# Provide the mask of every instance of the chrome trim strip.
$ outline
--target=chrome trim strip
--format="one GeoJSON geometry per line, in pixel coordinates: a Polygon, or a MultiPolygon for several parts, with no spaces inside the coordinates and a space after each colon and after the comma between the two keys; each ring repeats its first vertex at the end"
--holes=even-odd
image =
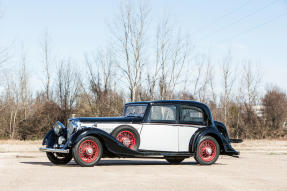
{"type": "Polygon", "coordinates": [[[206,127],[208,126],[200,125],[189,124],[183,123],[179,123],[181,124],[177,123],[159,123],[153,122],[155,123],[151,122],[153,123],[146,122],[148,123],[142,123],[142,125],[162,125],[177,126],[183,126],[194,127],[199,128],[206,127]]]}
{"type": "Polygon", "coordinates": [[[38,149],[43,152],[48,152],[63,153],[69,153],[69,149],[60,149],[46,148],[42,147],[38,149]]]}

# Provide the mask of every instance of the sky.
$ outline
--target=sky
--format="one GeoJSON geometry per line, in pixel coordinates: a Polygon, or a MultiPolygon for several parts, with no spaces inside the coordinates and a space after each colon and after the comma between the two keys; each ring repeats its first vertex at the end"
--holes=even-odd
{"type": "MultiPolygon", "coordinates": [[[[155,20],[166,15],[183,31],[187,33],[198,49],[208,53],[214,58],[218,59],[226,55],[227,51],[231,50],[234,57],[238,59],[250,59],[255,64],[260,65],[263,84],[274,84],[287,91],[287,0],[239,0],[235,1],[225,0],[203,0],[199,1],[191,0],[154,0],[149,2],[151,9],[151,19],[155,20]]],[[[47,1],[41,0],[0,0],[0,7],[2,15],[0,21],[0,48],[8,48],[11,56],[25,54],[27,61],[32,86],[36,87],[41,85],[42,68],[40,43],[46,31],[50,35],[53,51],[55,57],[70,58],[79,65],[83,64],[84,54],[94,52],[110,43],[110,30],[108,26],[115,18],[120,2],[119,0],[102,1],[98,0],[51,0],[47,1]]],[[[6,67],[10,70],[14,70],[17,66],[17,59],[11,59],[6,67]]],[[[218,62],[214,67],[220,67],[218,62]]]]}

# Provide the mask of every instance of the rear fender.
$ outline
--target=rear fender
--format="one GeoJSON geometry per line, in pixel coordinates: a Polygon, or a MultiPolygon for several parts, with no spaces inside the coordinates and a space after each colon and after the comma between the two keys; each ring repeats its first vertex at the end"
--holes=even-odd
{"type": "Polygon", "coordinates": [[[220,147],[221,154],[223,154],[227,152],[229,148],[227,147],[231,147],[228,140],[226,140],[226,139],[216,128],[212,127],[206,127],[204,128],[200,128],[195,132],[190,141],[190,147],[189,145],[190,151],[191,153],[195,153],[197,146],[200,140],[205,136],[210,136],[214,137],[217,141],[220,147]]]}
{"type": "Polygon", "coordinates": [[[227,140],[229,143],[230,140],[226,126],[222,123],[218,121],[214,121],[214,123],[216,127],[219,131],[227,140]]]}

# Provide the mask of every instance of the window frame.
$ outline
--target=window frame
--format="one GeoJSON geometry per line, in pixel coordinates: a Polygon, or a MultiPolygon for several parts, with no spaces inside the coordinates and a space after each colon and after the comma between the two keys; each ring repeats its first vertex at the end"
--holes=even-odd
{"type": "Polygon", "coordinates": [[[120,116],[123,116],[128,117],[124,115],[126,111],[128,106],[145,106],[146,107],[145,110],[144,115],[141,117],[144,117],[148,109],[148,104],[143,104],[132,103],[128,104],[125,104],[123,108],[122,115],[120,116]]]}
{"type": "Polygon", "coordinates": [[[186,124],[197,125],[208,126],[208,116],[205,111],[205,110],[197,106],[186,104],[181,104],[179,108],[179,112],[178,110],[179,115],[179,119],[178,119],[180,124],[186,124]],[[204,120],[203,122],[193,121],[186,121],[182,120],[182,110],[184,107],[195,108],[201,111],[203,115],[203,120],[204,120]]]}
{"type": "Polygon", "coordinates": [[[174,124],[178,123],[179,119],[179,106],[178,104],[170,103],[166,103],[164,104],[152,104],[148,107],[146,111],[145,122],[150,123],[165,123],[165,124],[167,123],[174,124]],[[151,113],[151,108],[154,106],[175,106],[176,110],[175,114],[176,116],[175,115],[175,120],[149,120],[149,117],[151,113]]]}

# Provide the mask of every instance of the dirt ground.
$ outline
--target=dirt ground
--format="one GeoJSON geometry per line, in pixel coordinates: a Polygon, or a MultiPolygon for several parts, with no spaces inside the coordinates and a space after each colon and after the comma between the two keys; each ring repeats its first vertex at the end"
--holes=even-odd
{"type": "Polygon", "coordinates": [[[90,168],[84,168],[79,166],[73,161],[64,166],[55,166],[48,161],[45,154],[37,151],[40,146],[40,142],[0,141],[0,191],[19,190],[39,190],[44,191],[73,190],[77,191],[84,190],[132,190],[136,191],[140,190],[144,191],[159,190],[181,190],[185,191],[196,190],[225,190],[229,191],[236,190],[274,190],[287,191],[287,141],[246,141],[241,144],[234,145],[241,153],[240,158],[234,158],[226,156],[221,156],[215,165],[207,166],[201,166],[195,163],[193,158],[188,159],[179,165],[169,165],[165,160],[145,159],[102,159],[100,165],[90,168]]]}

